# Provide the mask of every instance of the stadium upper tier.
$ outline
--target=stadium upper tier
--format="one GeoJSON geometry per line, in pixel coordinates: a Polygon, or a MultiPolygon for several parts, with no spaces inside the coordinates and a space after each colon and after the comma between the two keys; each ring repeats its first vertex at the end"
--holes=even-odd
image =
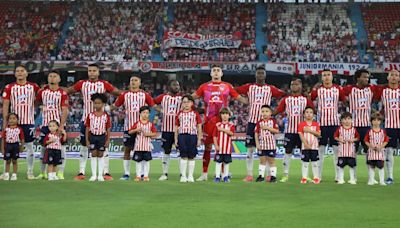
{"type": "Polygon", "coordinates": [[[174,61],[238,61],[243,62],[264,60],[263,55],[270,62],[339,62],[368,63],[379,67],[384,62],[400,62],[400,3],[339,3],[335,4],[241,3],[134,3],[108,3],[91,1],[59,2],[0,1],[0,60],[105,60],[118,61],[141,60],[174,61]]]}

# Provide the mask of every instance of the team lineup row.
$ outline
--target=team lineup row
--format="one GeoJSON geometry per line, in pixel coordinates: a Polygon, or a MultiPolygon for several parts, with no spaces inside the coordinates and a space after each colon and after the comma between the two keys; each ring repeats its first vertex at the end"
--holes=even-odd
{"type": "Polygon", "coordinates": [[[234,88],[228,83],[222,81],[223,72],[220,66],[211,67],[211,81],[203,84],[191,95],[181,95],[179,82],[173,80],[168,83],[169,92],[153,99],[149,94],[140,89],[141,78],[137,76],[131,76],[129,91],[120,91],[108,82],[99,79],[100,71],[98,65],[89,65],[88,70],[88,79],[79,81],[69,88],[59,88],[60,78],[58,72],[50,72],[48,76],[48,85],[41,89],[35,84],[27,81],[27,72],[24,66],[17,67],[15,72],[16,82],[6,86],[3,93],[3,151],[6,161],[4,179],[9,179],[10,164],[13,163],[14,172],[10,179],[16,179],[18,153],[20,149],[20,143],[24,142],[27,154],[28,167],[27,178],[33,180],[33,151],[34,107],[35,103],[42,103],[43,120],[40,140],[46,147],[43,156],[40,178],[46,175],[45,168],[47,162],[49,180],[62,179],[65,165],[65,151],[62,145],[66,138],[64,127],[68,111],[68,94],[82,92],[84,112],[81,127],[81,152],[79,172],[75,179],[84,180],[89,150],[91,154],[92,181],[112,180],[109,170],[108,148],[111,122],[104,108],[107,97],[103,94],[107,92],[119,97],[111,108],[123,106],[125,110],[124,142],[125,146],[123,166],[124,170],[123,180],[130,179],[130,153],[134,151],[132,159],[136,161],[136,174],[135,181],[148,181],[149,163],[151,159],[151,139],[156,136],[155,128],[149,120],[149,111],[151,106],[163,114],[162,123],[162,136],[164,152],[162,160],[163,174],[159,180],[167,180],[171,149],[174,144],[180,151],[180,170],[182,182],[193,182],[194,158],[197,153],[197,146],[203,142],[205,146],[203,157],[203,173],[197,180],[206,181],[212,146],[216,149],[215,161],[217,162],[215,180],[229,182],[229,164],[231,160],[231,137],[234,133],[234,126],[229,121],[231,113],[227,108],[229,97],[249,105],[249,118],[247,130],[247,175],[244,181],[253,181],[253,152],[257,149],[260,160],[258,181],[263,181],[266,175],[268,180],[275,183],[277,170],[274,159],[276,148],[274,134],[280,133],[272,116],[281,113],[286,113],[288,124],[285,130],[286,150],[282,182],[288,181],[291,154],[294,148],[302,148],[303,172],[302,184],[307,182],[309,161],[312,165],[314,183],[320,183],[322,176],[325,146],[333,146],[335,167],[335,180],[340,184],[344,183],[343,176],[343,166],[350,165],[350,183],[356,184],[355,161],[356,151],[362,147],[367,154],[369,170],[369,184],[375,184],[373,167],[379,167],[380,184],[384,185],[383,176],[384,160],[388,177],[386,183],[393,184],[393,155],[400,139],[400,79],[399,72],[394,70],[388,73],[388,85],[384,86],[369,85],[369,72],[361,69],[355,73],[356,84],[343,87],[333,84],[333,74],[329,69],[321,72],[322,85],[314,88],[309,97],[302,95],[302,80],[295,78],[291,80],[290,95],[265,82],[266,74],[264,67],[257,68],[255,76],[256,82],[234,88]],[[382,101],[385,130],[380,129],[380,122],[383,118],[375,113],[371,118],[371,104],[375,101],[382,101]],[[203,128],[200,116],[193,108],[194,99],[204,99],[205,107],[203,128]],[[272,97],[281,99],[277,109],[273,110],[269,107],[272,97]],[[343,102],[348,108],[349,113],[339,114],[339,102],[343,102]],[[61,164],[57,177],[55,166],[61,164]],[[315,112],[318,121],[313,121],[315,112]],[[317,106],[315,111],[313,100],[317,106]],[[190,171],[186,174],[187,166],[190,171]],[[361,141],[361,147],[357,141],[361,141]]]}

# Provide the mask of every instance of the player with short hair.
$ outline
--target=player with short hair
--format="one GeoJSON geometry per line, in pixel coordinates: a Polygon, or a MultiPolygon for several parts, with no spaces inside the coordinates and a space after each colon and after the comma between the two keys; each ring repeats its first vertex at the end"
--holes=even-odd
{"type": "Polygon", "coordinates": [[[337,166],[339,167],[338,180],[337,184],[344,184],[344,167],[349,165],[350,180],[347,182],[350,184],[356,184],[356,178],[355,173],[356,165],[356,157],[357,155],[355,146],[355,142],[360,140],[360,136],[356,128],[352,126],[352,114],[348,112],[344,112],[340,118],[341,122],[341,126],[337,129],[334,135],[335,139],[339,143],[338,148],[338,161],[337,166]]]}
{"type": "Polygon", "coordinates": [[[35,128],[34,124],[35,119],[34,118],[35,98],[37,93],[40,88],[37,84],[27,81],[28,73],[26,67],[23,65],[18,65],[15,70],[15,74],[16,82],[8,84],[5,88],[3,92],[3,129],[5,129],[7,125],[8,114],[11,112],[17,114],[19,118],[19,126],[23,129],[25,140],[25,144],[27,163],[27,179],[32,180],[35,178],[33,173],[34,167],[34,156],[33,145],[35,128]]]}
{"type": "MultiPolygon", "coordinates": [[[[59,125],[60,131],[63,131],[66,124],[67,119],[68,115],[68,110],[69,102],[67,93],[58,86],[61,80],[60,75],[58,71],[51,71],[48,75],[48,86],[42,89],[40,89],[36,97],[36,101],[38,104],[42,104],[42,124],[41,126],[39,143],[43,144],[45,136],[50,132],[48,125],[50,121],[56,121],[59,125]]],[[[64,179],[64,170],[66,162],[66,155],[65,153],[66,147],[62,146],[61,160],[62,162],[58,175],[58,179],[64,179]]],[[[41,158],[42,162],[41,167],[41,173],[35,179],[47,179],[46,169],[46,164],[43,160],[45,149],[44,147],[41,152],[41,158]]]]}
{"type": "Polygon", "coordinates": [[[289,177],[289,171],[292,154],[294,148],[301,149],[301,140],[298,133],[298,127],[299,123],[303,121],[303,113],[306,107],[310,107],[314,108],[313,102],[302,94],[303,87],[302,84],[302,79],[293,77],[291,81],[290,88],[291,94],[282,98],[274,114],[275,115],[279,113],[286,115],[288,122],[285,128],[285,154],[283,160],[283,176],[280,182],[287,182],[289,177]]]}
{"type": "Polygon", "coordinates": [[[208,82],[201,85],[196,92],[191,95],[195,99],[203,98],[205,105],[204,133],[205,139],[204,143],[205,145],[205,150],[203,156],[203,172],[201,176],[196,181],[206,181],[208,178],[207,174],[208,172],[208,167],[210,160],[210,155],[212,147],[213,142],[213,138],[212,134],[216,124],[219,120],[218,116],[220,109],[224,107],[228,107],[228,98],[229,96],[237,100],[242,103],[246,104],[248,103],[247,99],[238,94],[234,89],[230,83],[224,82],[222,80],[223,72],[221,66],[217,65],[211,65],[211,71],[210,75],[212,80],[208,82]]]}
{"type": "Polygon", "coordinates": [[[158,179],[162,181],[168,179],[168,174],[170,158],[170,154],[173,146],[175,144],[174,139],[174,132],[176,116],[181,109],[182,95],[180,92],[180,83],[176,80],[171,80],[167,82],[168,92],[160,95],[154,99],[154,103],[157,104],[155,108],[158,112],[162,112],[162,124],[161,128],[162,134],[162,138],[164,153],[162,159],[162,176],[158,179]]]}
{"type": "MultiPolygon", "coordinates": [[[[88,79],[78,81],[72,86],[66,89],[67,94],[72,94],[78,92],[82,93],[83,99],[83,113],[82,120],[80,128],[81,136],[81,141],[79,167],[79,172],[75,179],[76,180],[84,180],[85,178],[86,163],[88,158],[88,149],[86,143],[86,138],[85,134],[86,130],[85,124],[88,114],[94,111],[93,104],[91,96],[96,93],[104,93],[108,92],[116,96],[119,96],[121,92],[110,83],[107,81],[99,79],[100,75],[100,69],[99,65],[95,64],[89,64],[87,70],[88,68],[88,79]]],[[[105,165],[104,169],[105,173],[104,178],[107,180],[112,180],[111,176],[108,169],[109,169],[108,165],[109,161],[108,152],[108,148],[106,148],[105,155],[105,165]]]]}
{"type": "Polygon", "coordinates": [[[134,149],[135,143],[136,135],[132,135],[128,133],[129,129],[139,120],[140,112],[140,108],[147,105],[151,107],[155,105],[154,104],[152,97],[146,92],[140,89],[141,83],[141,78],[137,75],[133,75],[130,79],[129,91],[122,92],[115,102],[112,108],[124,106],[125,111],[124,128],[124,145],[125,147],[123,161],[124,175],[119,179],[124,180],[129,180],[130,176],[130,163],[131,157],[130,152],[134,149]]]}
{"type": "Polygon", "coordinates": [[[230,182],[229,175],[229,165],[232,161],[231,152],[232,154],[232,141],[231,137],[235,134],[235,127],[233,123],[228,121],[231,116],[231,112],[226,108],[222,108],[220,111],[220,115],[221,121],[217,123],[213,133],[215,150],[216,150],[216,154],[215,158],[216,166],[215,177],[214,182],[221,182],[221,178],[225,182],[230,182]],[[223,175],[221,175],[222,163],[224,164],[224,170],[223,175]]]}
{"type": "Polygon", "coordinates": [[[385,129],[389,139],[385,152],[386,164],[387,173],[388,177],[386,181],[387,184],[393,184],[394,182],[393,174],[394,160],[394,154],[398,147],[400,140],[400,81],[400,74],[398,70],[393,70],[388,73],[387,79],[388,81],[388,85],[381,88],[378,93],[377,97],[382,103],[385,119],[385,129]]]}
{"type": "Polygon", "coordinates": [[[321,136],[319,144],[319,177],[322,181],[322,174],[324,157],[326,146],[333,146],[334,156],[333,160],[335,168],[335,181],[337,181],[337,174],[338,170],[337,163],[337,143],[334,138],[334,133],[340,124],[339,117],[339,111],[338,109],[340,101],[344,102],[346,99],[345,94],[340,86],[333,84],[333,75],[332,71],[328,69],[324,69],[321,74],[322,85],[317,87],[312,90],[311,95],[311,100],[317,100],[318,104],[317,109],[317,119],[320,124],[321,128],[321,136]]]}
{"type": "Polygon", "coordinates": [[[246,133],[246,140],[247,154],[246,158],[247,174],[243,181],[249,182],[253,181],[253,154],[255,146],[256,146],[255,141],[254,131],[256,124],[261,118],[261,107],[264,105],[270,105],[272,98],[280,98],[286,93],[272,85],[270,85],[265,82],[266,76],[266,72],[264,66],[259,66],[256,70],[255,79],[256,77],[256,83],[250,83],[237,87],[236,91],[240,94],[247,96],[249,100],[249,116],[246,133]]]}
{"type": "Polygon", "coordinates": [[[91,165],[92,175],[89,181],[104,181],[104,153],[106,149],[109,145],[110,139],[110,131],[112,124],[109,116],[104,110],[104,106],[107,102],[107,96],[103,93],[96,93],[90,96],[93,103],[94,111],[88,114],[85,123],[86,130],[85,134],[86,138],[86,145],[88,145],[91,153],[91,165]],[[98,165],[98,175],[96,175],[97,167],[98,165]]]}

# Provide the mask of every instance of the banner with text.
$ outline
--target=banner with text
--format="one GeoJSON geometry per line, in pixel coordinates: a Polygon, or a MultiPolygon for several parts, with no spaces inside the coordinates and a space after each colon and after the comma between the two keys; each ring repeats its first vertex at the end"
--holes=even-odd
{"type": "Polygon", "coordinates": [[[74,70],[78,70],[81,68],[85,68],[90,64],[95,63],[99,65],[102,71],[126,72],[133,71],[137,72],[140,71],[146,73],[152,71],[168,72],[199,71],[209,71],[211,66],[215,64],[221,65],[225,73],[236,74],[249,74],[254,73],[257,67],[264,66],[267,71],[285,74],[293,74],[295,69],[294,65],[289,63],[275,63],[253,62],[193,62],[168,62],[146,61],[115,62],[109,61],[103,61],[99,62],[91,61],[4,61],[0,61],[0,75],[13,75],[15,67],[21,64],[25,65],[29,73],[45,72],[56,69],[74,70]]]}
{"type": "Polygon", "coordinates": [[[221,48],[228,49],[238,48],[241,44],[241,34],[227,35],[207,35],[192,33],[185,33],[177,31],[169,31],[164,33],[164,38],[163,42],[164,48],[171,48],[175,47],[182,48],[191,48],[208,50],[221,48]]]}
{"type": "Polygon", "coordinates": [[[390,70],[395,70],[400,71],[400,63],[384,63],[383,66],[384,71],[387,72],[392,71],[390,70]]]}
{"type": "Polygon", "coordinates": [[[319,74],[325,69],[329,69],[334,73],[332,74],[353,75],[357,70],[364,69],[368,69],[369,65],[368,64],[348,63],[336,63],[314,62],[299,62],[297,63],[296,64],[296,74],[303,74],[310,75],[319,74]]]}

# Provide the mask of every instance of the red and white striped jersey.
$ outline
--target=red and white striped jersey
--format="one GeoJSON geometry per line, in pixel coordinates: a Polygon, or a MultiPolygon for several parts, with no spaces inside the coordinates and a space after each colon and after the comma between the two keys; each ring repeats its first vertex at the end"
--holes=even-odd
{"type": "MultiPolygon", "coordinates": [[[[372,129],[370,129],[366,135],[364,141],[369,143],[374,146],[378,146],[381,145],[386,142],[389,142],[389,138],[387,135],[385,130],[381,129],[378,131],[376,131],[372,129]]],[[[380,151],[376,151],[371,149],[368,149],[367,158],[367,160],[385,160],[384,158],[384,154],[385,150],[383,147],[380,151]]]]}
{"type": "Polygon", "coordinates": [[[149,121],[145,122],[143,122],[139,120],[135,123],[134,124],[130,130],[133,130],[139,128],[141,129],[141,132],[136,134],[136,139],[134,149],[134,151],[143,151],[150,152],[154,149],[151,142],[152,138],[150,137],[144,136],[144,133],[152,133],[150,132],[156,133],[156,129],[154,125],[154,124],[149,121]]]}
{"type": "Polygon", "coordinates": [[[339,105],[339,101],[345,101],[346,97],[341,87],[337,85],[333,85],[332,87],[328,88],[321,86],[312,90],[311,95],[311,100],[315,100],[318,99],[318,107],[317,118],[321,126],[338,126],[340,125],[338,109],[339,105]]]}
{"type": "Polygon", "coordinates": [[[90,133],[93,135],[103,135],[107,133],[107,129],[111,128],[111,121],[109,115],[105,112],[104,111],[101,115],[97,115],[94,111],[87,116],[87,118],[85,124],[85,126],[89,128],[90,133]]]}
{"type": "Polygon", "coordinates": [[[23,125],[26,124],[34,124],[34,103],[36,96],[36,94],[40,88],[37,84],[29,82],[23,85],[18,84],[14,82],[15,83],[7,84],[3,92],[3,100],[10,100],[10,112],[17,114],[19,118],[19,124],[23,125]]]}
{"type": "Polygon", "coordinates": [[[24,136],[23,129],[19,127],[9,127],[9,126],[5,128],[3,132],[3,139],[5,139],[5,143],[18,143],[24,140],[24,136]]]}
{"type": "Polygon", "coordinates": [[[62,89],[52,90],[48,88],[47,88],[39,90],[39,91],[36,98],[37,101],[43,104],[42,109],[43,120],[42,121],[42,126],[48,126],[48,123],[53,120],[57,121],[59,124],[61,121],[62,111],[62,107],[68,107],[68,97],[67,93],[63,90],[62,89]]]}
{"type": "Polygon", "coordinates": [[[272,97],[278,98],[284,96],[285,92],[279,89],[274,86],[266,84],[262,85],[255,83],[250,83],[236,88],[236,91],[240,94],[246,95],[249,99],[249,121],[247,122],[253,123],[257,123],[257,121],[261,119],[261,105],[270,105],[272,97]]]}
{"type": "Polygon", "coordinates": [[[208,120],[215,116],[218,116],[221,108],[228,107],[228,98],[229,96],[236,99],[239,95],[230,83],[224,82],[211,82],[213,81],[202,84],[195,93],[200,97],[204,97],[203,98],[205,105],[205,119],[208,120]]]}
{"type": "Polygon", "coordinates": [[[276,150],[276,142],[274,134],[272,133],[268,130],[263,130],[262,127],[265,126],[271,127],[277,129],[279,129],[275,119],[270,118],[268,119],[263,119],[257,122],[255,129],[255,133],[259,134],[258,135],[259,143],[261,151],[262,150],[276,150]]]}
{"type": "Polygon", "coordinates": [[[45,137],[44,142],[44,146],[50,140],[54,140],[54,142],[47,145],[46,148],[49,149],[61,150],[62,146],[63,141],[64,143],[62,136],[60,134],[48,133],[45,137]]]}
{"type": "Polygon", "coordinates": [[[218,131],[218,127],[228,130],[234,133],[235,131],[235,127],[233,123],[229,122],[225,123],[219,122],[216,125],[215,129],[214,127],[213,137],[217,138],[217,142],[220,150],[215,152],[218,154],[231,154],[232,152],[232,143],[231,136],[224,132],[220,131],[218,131]]]}
{"type": "Polygon", "coordinates": [[[140,108],[146,105],[146,104],[151,107],[155,105],[154,104],[153,100],[150,95],[142,90],[141,90],[133,92],[134,91],[127,91],[122,93],[116,100],[114,105],[117,107],[124,105],[125,111],[125,116],[124,127],[125,131],[129,130],[130,127],[139,120],[140,114],[140,108]]]}
{"type": "Polygon", "coordinates": [[[85,121],[89,113],[93,112],[94,110],[93,103],[91,100],[91,95],[97,93],[113,92],[116,88],[107,81],[101,80],[94,81],[86,80],[81,80],[79,81],[73,85],[73,88],[77,91],[81,91],[83,98],[83,112],[82,121],[85,121]]]}
{"type": "Polygon", "coordinates": [[[348,96],[350,111],[352,113],[353,127],[366,127],[370,126],[370,117],[372,108],[371,107],[372,101],[375,97],[376,89],[377,87],[372,85],[362,88],[357,86],[349,85],[343,88],[343,89],[347,97],[348,96]]]}
{"type": "MultiPolygon", "coordinates": [[[[304,121],[300,123],[299,124],[298,129],[298,133],[303,135],[304,138],[307,143],[311,148],[310,150],[318,150],[319,148],[319,143],[318,138],[314,135],[310,133],[305,133],[304,130],[305,127],[309,127],[311,130],[319,132],[321,131],[320,129],[320,125],[319,123],[314,121],[310,123],[306,122],[308,121],[304,121]]],[[[304,150],[306,149],[304,145],[304,143],[302,143],[302,150],[304,150]]]]}
{"type": "Polygon", "coordinates": [[[162,124],[161,131],[164,132],[174,132],[176,116],[181,109],[182,95],[180,94],[174,95],[166,94],[162,94],[160,95],[154,99],[154,103],[157,104],[161,104],[162,112],[162,124]]]}
{"type": "MultiPolygon", "coordinates": [[[[335,138],[339,138],[341,137],[344,141],[356,139],[360,140],[360,137],[357,131],[354,127],[351,127],[347,129],[345,127],[341,126],[335,131],[334,136],[335,138]]],[[[338,149],[338,157],[351,157],[355,158],[356,156],[355,143],[348,142],[344,143],[339,142],[338,149]]]]}
{"type": "Polygon", "coordinates": [[[384,86],[386,87],[381,88],[378,95],[378,99],[380,99],[384,108],[385,124],[385,128],[390,128],[399,129],[400,127],[400,87],[399,87],[395,89],[389,88],[388,86],[384,86]]]}
{"type": "Polygon", "coordinates": [[[310,107],[314,108],[314,106],[311,100],[302,95],[290,95],[285,97],[280,101],[280,102],[277,108],[277,112],[280,113],[284,113],[287,115],[288,123],[286,128],[285,129],[285,133],[290,133],[297,134],[298,132],[297,128],[299,124],[303,119],[303,112],[306,107],[310,107]]]}
{"type": "Polygon", "coordinates": [[[182,110],[177,114],[176,119],[176,127],[178,127],[178,133],[181,134],[185,134],[196,135],[198,134],[197,129],[197,125],[202,123],[201,122],[201,118],[198,112],[197,112],[193,110],[188,111],[184,111],[182,110]]]}

